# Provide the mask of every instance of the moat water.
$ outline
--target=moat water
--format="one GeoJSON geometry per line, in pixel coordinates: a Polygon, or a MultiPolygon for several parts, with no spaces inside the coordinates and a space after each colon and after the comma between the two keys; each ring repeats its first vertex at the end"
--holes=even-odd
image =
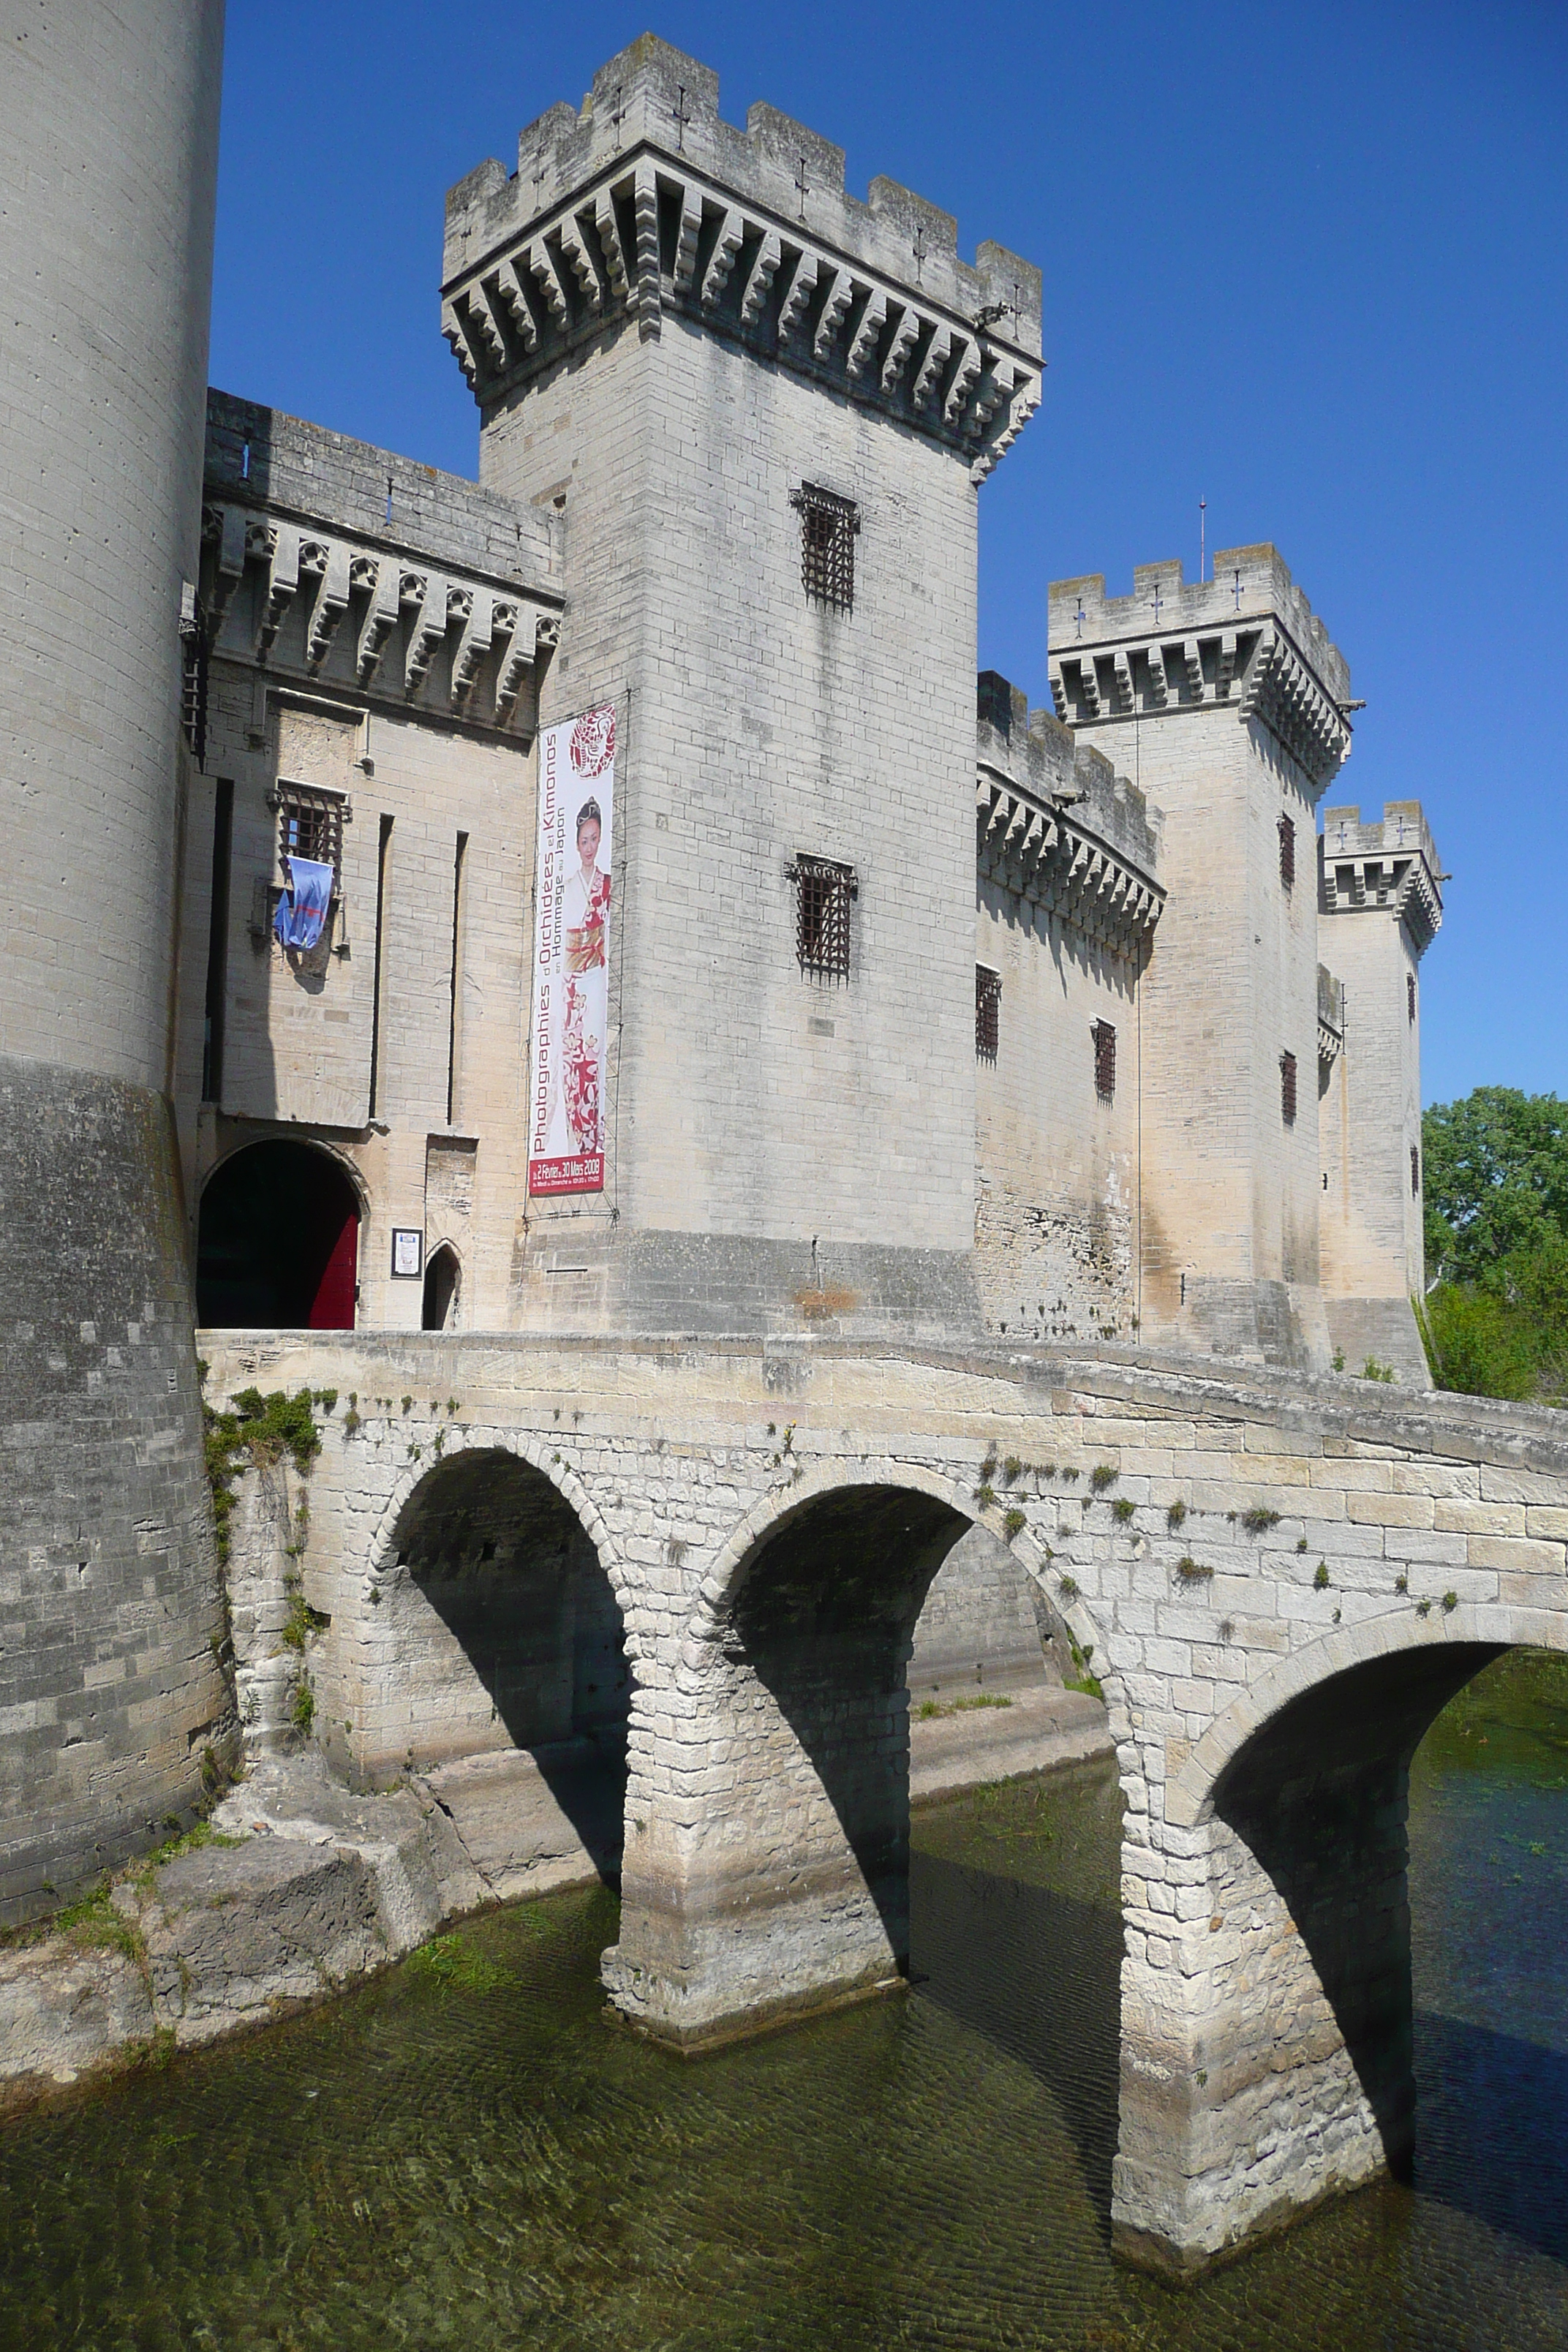
{"type": "Polygon", "coordinates": [[[1438,1721],[1416,1761],[1411,1817],[1419,2115],[1415,2187],[1373,2186],[1190,2291],[1171,2291],[1117,2269],[1108,2252],[1109,2177],[1116,2127],[1118,1795],[1108,1766],[976,1793],[916,1817],[913,1993],[699,2062],[678,2062],[604,2024],[595,1963],[616,1931],[616,1899],[597,1890],[496,1911],[331,2007],[12,2124],[0,2137],[0,2346],[27,2352],[509,2352],[522,2346],[570,2352],[894,2352],[894,2347],[1065,2347],[1067,2352],[1561,2352],[1568,2343],[1568,1670],[1531,1657],[1500,1662],[1438,1721]]]}

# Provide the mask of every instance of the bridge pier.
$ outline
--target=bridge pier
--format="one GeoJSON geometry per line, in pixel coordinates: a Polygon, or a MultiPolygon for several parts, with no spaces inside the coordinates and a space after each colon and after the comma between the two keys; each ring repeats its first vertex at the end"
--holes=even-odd
{"type": "Polygon", "coordinates": [[[1148,1820],[1126,1846],[1120,2143],[1113,2172],[1112,2244],[1124,2261],[1172,2276],[1192,2276],[1380,2173],[1408,2177],[1415,2125],[1406,1823],[1409,1759],[1433,1717],[1496,1650],[1458,1644],[1420,1656],[1384,1659],[1338,1675],[1284,1707],[1237,1755],[1191,1828],[1148,1820]]]}
{"type": "Polygon", "coordinates": [[[851,1489],[806,1506],[759,1547],[685,1644],[674,1688],[640,1691],[634,1707],[620,1943],[604,1957],[604,1979],[613,2001],[639,2030],[684,2051],[696,2050],[898,1987],[909,1946],[909,1714],[905,1675],[915,1621],[932,1576],[969,1522],[931,1496],[883,1487],[851,1489]]]}

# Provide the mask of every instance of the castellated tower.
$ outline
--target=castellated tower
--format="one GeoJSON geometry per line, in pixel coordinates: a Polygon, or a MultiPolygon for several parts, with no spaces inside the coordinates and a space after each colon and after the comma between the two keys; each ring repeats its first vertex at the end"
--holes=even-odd
{"type": "Polygon", "coordinates": [[[1142,981],[1142,1328],[1200,1348],[1304,1366],[1326,1364],[1331,1348],[1320,1293],[1318,1124],[1315,1097],[1318,943],[1313,847],[1316,803],[1350,751],[1348,667],[1274,549],[1264,544],[1216,554],[1212,583],[1184,583],[1179,562],[1137,568],[1131,597],[1107,598],[1101,576],[1052,583],[1049,606],[1050,678],[1058,714],[1112,761],[1163,814],[1162,877],[1170,896],[1142,981]]]}
{"type": "Polygon", "coordinates": [[[1335,975],[1338,1034],[1326,1024],[1321,1106],[1322,1183],[1320,1244],[1322,1284],[1330,1336],[1350,1371],[1361,1372],[1368,1357],[1394,1370],[1402,1381],[1426,1386],[1428,1375],[1410,1303],[1425,1287],[1420,1059],[1420,961],[1442,922],[1442,874],[1435,844],[1418,802],[1387,803],[1380,820],[1363,824],[1358,807],[1327,808],[1319,842],[1318,900],[1322,950],[1335,975]]]}
{"type": "Polygon", "coordinates": [[[845,193],[843,151],[761,104],[741,131],[720,119],[715,75],[649,37],[602,68],[579,112],[559,104],[521,133],[516,175],[486,163],[447,199],[443,322],[481,406],[481,480],[493,491],[563,514],[565,620],[540,705],[542,725],[606,703],[619,719],[603,1193],[531,1202],[516,1264],[516,1316],[525,1325],[953,1329],[974,1315],[973,833],[976,489],[1039,401],[1040,274],[993,244],[961,262],[953,219],[884,179],[863,204],[845,193]]]}
{"type": "Polygon", "coordinates": [[[171,978],[185,753],[181,750],[182,591],[196,570],[222,26],[222,0],[138,0],[135,7],[12,10],[0,82],[0,142],[5,154],[4,396],[8,438],[0,585],[0,771],[13,905],[0,990],[0,1200],[4,1204],[5,1483],[0,1581],[0,1921],[26,1916],[151,1838],[199,1791],[203,1750],[224,1728],[218,1606],[184,1243],[170,1113],[171,978]]]}

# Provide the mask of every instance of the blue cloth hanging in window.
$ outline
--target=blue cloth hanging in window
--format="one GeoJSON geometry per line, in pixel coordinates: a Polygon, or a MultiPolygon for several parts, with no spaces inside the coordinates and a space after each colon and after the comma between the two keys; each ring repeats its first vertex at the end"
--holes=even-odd
{"type": "Polygon", "coordinates": [[[292,895],[280,898],[274,919],[274,932],[280,945],[287,949],[310,950],[319,941],[331,903],[334,873],[333,866],[289,855],[284,860],[289,873],[292,895]]]}

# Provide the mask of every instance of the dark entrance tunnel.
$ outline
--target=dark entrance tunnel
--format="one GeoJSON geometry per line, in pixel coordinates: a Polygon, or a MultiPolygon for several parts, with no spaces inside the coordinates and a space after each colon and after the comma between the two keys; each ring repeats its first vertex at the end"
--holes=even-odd
{"type": "Polygon", "coordinates": [[[353,1329],[355,1322],[359,1204],[353,1182],[329,1154],[305,1144],[280,1140],[258,1143],[237,1152],[215,1171],[203,1194],[198,1225],[197,1319],[206,1328],[353,1329]]]}
{"type": "Polygon", "coordinates": [[[399,1716],[414,1763],[429,1767],[501,1749],[526,1750],[596,1864],[613,1876],[621,1848],[630,1683],[619,1603],[593,1543],[571,1507],[543,1474],[506,1451],[464,1453],[433,1471],[409,1498],[394,1530],[398,1569],[391,1592],[401,1685],[399,1716]]]}
{"type": "Polygon", "coordinates": [[[847,1489],[810,1503],[759,1549],[741,1583],[730,1611],[725,1654],[748,1664],[775,1702],[820,1784],[900,1966],[909,1950],[909,1711],[905,1675],[915,1623],[932,1579],[971,1522],[952,1506],[919,1491],[869,1486],[847,1489]]]}
{"type": "Polygon", "coordinates": [[[1215,1790],[1215,1814],[1237,1833],[1275,1887],[1302,1939],[1380,2133],[1390,2170],[1397,2179],[1410,2179],[1414,2149],[1415,2092],[1407,1827],[1409,1768],[1416,1748],[1441,1710],[1500,1651],[1495,1646],[1458,1643],[1408,1652],[1348,1669],[1290,1702],[1260,1729],[1227,1767],[1215,1790]]]}

